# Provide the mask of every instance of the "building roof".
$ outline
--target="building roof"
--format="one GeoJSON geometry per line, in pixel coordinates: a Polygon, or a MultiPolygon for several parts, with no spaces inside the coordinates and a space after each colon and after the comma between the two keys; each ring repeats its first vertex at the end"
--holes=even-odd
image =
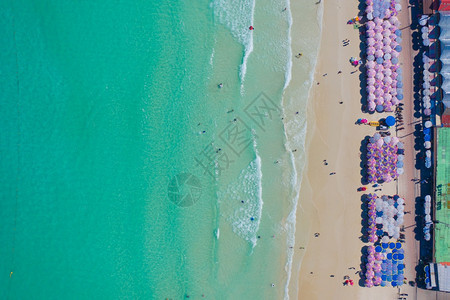
{"type": "MultiPolygon", "coordinates": [[[[441,11],[450,11],[450,0],[441,0],[440,3],[438,10],[441,11]]],[[[425,11],[425,2],[430,2],[424,0],[423,3],[423,8],[425,11]]]]}
{"type": "Polygon", "coordinates": [[[443,291],[450,292],[450,267],[449,265],[441,264],[437,264],[438,290],[443,291]]]}
{"type": "Polygon", "coordinates": [[[434,232],[435,248],[435,261],[438,263],[446,263],[450,262],[450,128],[446,127],[441,128],[437,128],[437,138],[436,161],[436,170],[435,215],[435,228],[434,232]]]}

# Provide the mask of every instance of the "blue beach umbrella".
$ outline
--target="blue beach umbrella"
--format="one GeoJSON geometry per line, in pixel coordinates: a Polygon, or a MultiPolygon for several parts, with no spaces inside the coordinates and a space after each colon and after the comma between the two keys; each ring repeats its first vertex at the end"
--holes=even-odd
{"type": "Polygon", "coordinates": [[[391,61],[393,64],[397,64],[398,62],[398,58],[395,57],[391,59],[391,61]]]}
{"type": "Polygon", "coordinates": [[[387,249],[388,247],[388,243],[382,243],[381,245],[383,249],[387,249]]]}
{"type": "Polygon", "coordinates": [[[392,116],[388,116],[387,118],[386,116],[385,122],[387,126],[394,126],[396,122],[396,119],[392,116]]]}
{"type": "Polygon", "coordinates": [[[404,99],[404,95],[402,94],[397,94],[397,99],[399,100],[403,100],[404,99]]]}
{"type": "Polygon", "coordinates": [[[398,169],[399,168],[402,168],[404,166],[403,161],[398,161],[396,165],[398,169]]]}
{"type": "Polygon", "coordinates": [[[400,66],[397,70],[397,74],[401,75],[402,73],[402,69],[400,66]]]}
{"type": "Polygon", "coordinates": [[[375,108],[377,112],[383,112],[384,110],[384,106],[382,105],[376,105],[376,108],[375,108]]]}
{"type": "Polygon", "coordinates": [[[393,281],[392,280],[392,276],[389,275],[389,277],[388,275],[386,280],[389,282],[393,281]]]}
{"type": "Polygon", "coordinates": [[[398,286],[402,286],[403,285],[403,281],[398,281],[397,284],[398,286]]]}
{"type": "Polygon", "coordinates": [[[399,45],[398,44],[395,48],[395,49],[397,52],[401,52],[402,51],[402,47],[399,45]]]}
{"type": "Polygon", "coordinates": [[[427,141],[431,141],[431,136],[426,134],[425,136],[424,134],[424,140],[427,141]]]}
{"type": "Polygon", "coordinates": [[[400,81],[397,82],[397,87],[400,88],[404,87],[403,86],[403,83],[400,81]]]}
{"type": "Polygon", "coordinates": [[[380,284],[381,287],[385,287],[386,285],[386,281],[382,281],[380,284]]]}
{"type": "Polygon", "coordinates": [[[383,64],[384,61],[382,57],[378,57],[376,60],[377,63],[379,64],[383,64]]]}
{"type": "Polygon", "coordinates": [[[392,253],[396,253],[397,251],[397,249],[393,249],[392,252],[392,253]]]}
{"type": "Polygon", "coordinates": [[[402,244],[399,242],[397,242],[395,246],[396,249],[401,249],[402,248],[402,244]]]}
{"type": "Polygon", "coordinates": [[[392,278],[393,281],[397,281],[398,280],[398,276],[397,275],[393,275],[392,278]]]}
{"type": "Polygon", "coordinates": [[[403,281],[404,279],[404,275],[400,274],[399,276],[398,274],[398,281],[403,281]]]}
{"type": "Polygon", "coordinates": [[[397,282],[396,281],[392,281],[391,284],[394,288],[395,287],[397,286],[397,282]]]}
{"type": "Polygon", "coordinates": [[[379,246],[376,246],[375,249],[376,252],[381,252],[382,250],[383,249],[379,246]]]}
{"type": "Polygon", "coordinates": [[[376,213],[377,218],[378,217],[382,217],[383,216],[383,212],[381,211],[377,212],[376,213]]]}
{"type": "Polygon", "coordinates": [[[402,33],[400,29],[396,29],[398,30],[395,30],[395,34],[399,37],[403,36],[402,35],[402,33]]]}
{"type": "Polygon", "coordinates": [[[382,281],[386,281],[387,280],[387,276],[386,275],[382,275],[381,277],[382,281]]]}
{"type": "Polygon", "coordinates": [[[402,75],[399,74],[396,79],[398,81],[402,81],[403,78],[402,75]]]}
{"type": "MultiPolygon", "coordinates": [[[[376,234],[379,236],[382,236],[383,234],[383,230],[377,230],[376,234]]],[[[381,247],[379,246],[376,247],[380,247],[380,251],[377,252],[381,252],[381,247]]]]}
{"type": "Polygon", "coordinates": [[[404,268],[404,264],[399,264],[397,267],[398,270],[403,270],[404,268]]]}
{"type": "Polygon", "coordinates": [[[396,248],[395,243],[391,242],[389,244],[389,248],[392,249],[396,248]]]}
{"type": "Polygon", "coordinates": [[[393,260],[397,260],[398,258],[398,254],[396,253],[395,252],[392,256],[393,260]]]}
{"type": "Polygon", "coordinates": [[[387,259],[390,260],[392,260],[392,253],[388,253],[387,255],[387,259]]]}
{"type": "Polygon", "coordinates": [[[403,260],[404,258],[404,254],[400,253],[398,255],[398,260],[403,260]]]}

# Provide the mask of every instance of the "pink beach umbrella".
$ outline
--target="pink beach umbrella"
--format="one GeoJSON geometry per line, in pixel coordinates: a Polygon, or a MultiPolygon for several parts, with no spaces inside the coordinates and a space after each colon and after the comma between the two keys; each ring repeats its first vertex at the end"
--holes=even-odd
{"type": "Polygon", "coordinates": [[[384,91],[381,89],[376,89],[374,92],[374,93],[376,97],[382,97],[380,96],[384,95],[384,91]]]}
{"type": "Polygon", "coordinates": [[[368,102],[374,102],[376,98],[376,97],[373,93],[369,93],[371,94],[368,94],[368,102]]]}
{"type": "MultiPolygon", "coordinates": [[[[374,29],[369,29],[366,31],[366,35],[370,38],[373,38],[375,35],[376,34],[374,29]]],[[[370,44],[368,40],[367,42],[370,44]]]]}
{"type": "Polygon", "coordinates": [[[399,52],[398,52],[394,50],[391,51],[391,56],[394,58],[398,58],[399,56],[399,52]]]}
{"type": "Polygon", "coordinates": [[[381,284],[382,280],[380,276],[376,276],[375,278],[374,276],[373,283],[373,284],[378,286],[379,285],[381,284]]]}
{"type": "Polygon", "coordinates": [[[381,96],[377,98],[375,102],[377,105],[383,105],[385,101],[384,100],[381,96]]]}
{"type": "Polygon", "coordinates": [[[382,47],[383,52],[387,54],[387,53],[391,53],[392,50],[390,46],[389,45],[390,43],[382,47]]]}
{"type": "Polygon", "coordinates": [[[382,42],[378,41],[377,40],[373,46],[375,49],[376,50],[382,50],[383,44],[382,42]]]}
{"type": "Polygon", "coordinates": [[[370,85],[374,85],[375,83],[375,78],[368,78],[367,80],[367,84],[370,85]]]}
{"type": "Polygon", "coordinates": [[[383,80],[383,82],[387,84],[391,84],[393,80],[392,79],[390,76],[385,76],[383,80]]]}
{"type": "Polygon", "coordinates": [[[373,77],[377,74],[376,73],[375,69],[369,69],[367,72],[368,77],[373,77]]]}
{"type": "MultiPolygon", "coordinates": [[[[381,271],[381,265],[379,264],[374,264],[373,268],[374,272],[378,273],[379,272],[381,271]]],[[[376,254],[380,254],[382,253],[378,253],[376,254]]],[[[381,260],[379,259],[378,259],[376,260],[381,260]]]]}
{"type": "Polygon", "coordinates": [[[383,73],[380,71],[381,72],[377,72],[375,76],[376,79],[378,80],[382,80],[384,77],[383,73]]]}
{"type": "MultiPolygon", "coordinates": [[[[388,93],[386,93],[383,95],[383,99],[386,101],[391,101],[392,99],[392,95],[388,93]]],[[[385,77],[388,79],[390,79],[390,77],[385,77]]]]}
{"type": "Polygon", "coordinates": [[[391,144],[395,146],[396,145],[397,145],[399,141],[398,137],[394,136],[393,138],[392,136],[391,143],[391,144]]]}
{"type": "Polygon", "coordinates": [[[386,38],[390,37],[391,32],[389,31],[391,30],[383,30],[382,32],[382,36],[386,38]]]}
{"type": "Polygon", "coordinates": [[[395,97],[393,97],[393,99],[389,102],[393,105],[391,106],[394,106],[399,104],[399,100],[395,97]]]}
{"type": "Polygon", "coordinates": [[[383,40],[383,45],[385,45],[385,46],[390,44],[391,43],[391,39],[388,37],[384,37],[383,40]]]}
{"type": "Polygon", "coordinates": [[[391,76],[392,74],[392,70],[388,68],[385,68],[385,70],[383,70],[384,75],[387,76],[391,76]]]}
{"type": "Polygon", "coordinates": [[[370,278],[370,279],[374,277],[374,273],[372,269],[368,270],[367,270],[365,274],[366,278],[370,278]]]}
{"type": "Polygon", "coordinates": [[[370,85],[366,87],[366,89],[369,94],[373,94],[375,91],[376,90],[374,86],[372,85],[370,85]]]}
{"type": "Polygon", "coordinates": [[[370,288],[374,286],[373,281],[370,279],[366,279],[365,282],[365,287],[366,287],[370,288]]]}
{"type": "Polygon", "coordinates": [[[374,37],[376,40],[381,41],[383,39],[383,35],[379,32],[375,34],[374,37]]]}
{"type": "Polygon", "coordinates": [[[398,44],[395,40],[392,40],[390,44],[391,49],[392,48],[395,48],[398,44]]]}
{"type": "Polygon", "coordinates": [[[366,67],[369,69],[373,69],[376,63],[373,61],[369,61],[366,63],[366,67]]]}
{"type": "MultiPolygon", "coordinates": [[[[378,252],[374,254],[376,255],[375,256],[376,260],[382,260],[383,256],[382,253],[378,252]]],[[[375,264],[379,266],[381,265],[379,264],[375,264]]]]}
{"type": "Polygon", "coordinates": [[[384,144],[384,143],[383,139],[379,139],[376,143],[377,146],[380,147],[384,144]]]}
{"type": "Polygon", "coordinates": [[[367,52],[366,50],[367,55],[374,55],[376,51],[374,47],[368,47],[367,52]]]}
{"type": "Polygon", "coordinates": [[[365,24],[368,29],[373,29],[375,27],[375,23],[373,21],[369,21],[365,24]]]}
{"type": "Polygon", "coordinates": [[[378,71],[384,69],[384,67],[382,65],[378,64],[376,64],[374,68],[377,72],[378,71]]]}
{"type": "Polygon", "coordinates": [[[378,18],[375,18],[374,21],[375,24],[379,26],[382,24],[382,19],[378,18]]]}

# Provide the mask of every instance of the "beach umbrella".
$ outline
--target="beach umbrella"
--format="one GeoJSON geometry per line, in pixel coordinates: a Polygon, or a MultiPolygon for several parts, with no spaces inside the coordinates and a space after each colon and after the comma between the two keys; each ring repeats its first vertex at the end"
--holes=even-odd
{"type": "Polygon", "coordinates": [[[384,143],[389,144],[391,142],[391,138],[392,137],[388,136],[383,138],[384,142],[384,143]]]}
{"type": "Polygon", "coordinates": [[[397,145],[398,149],[404,149],[404,144],[401,142],[400,141],[397,145]]]}
{"type": "Polygon", "coordinates": [[[399,264],[397,267],[398,270],[403,270],[404,268],[404,264],[399,264]]]}
{"type": "Polygon", "coordinates": [[[369,29],[366,31],[366,35],[370,38],[367,39],[367,43],[370,45],[373,45],[375,41],[375,39],[373,38],[375,35],[375,31],[373,29],[369,29]],[[370,40],[372,41],[369,41],[370,40]]]}
{"type": "MultiPolygon", "coordinates": [[[[366,65],[367,68],[372,69],[375,67],[375,62],[371,61],[373,62],[367,62],[366,65]]],[[[370,48],[374,50],[373,46],[372,48],[371,46],[370,48]]]]}
{"type": "Polygon", "coordinates": [[[404,98],[403,94],[397,94],[397,99],[399,100],[403,100],[404,98]]]}
{"type": "Polygon", "coordinates": [[[428,39],[424,39],[423,41],[423,45],[428,47],[430,44],[430,40],[428,39]]]}
{"type": "Polygon", "coordinates": [[[429,18],[429,16],[427,15],[422,15],[419,20],[419,24],[422,26],[425,26],[426,25],[429,18]]]}
{"type": "Polygon", "coordinates": [[[398,137],[394,136],[393,138],[392,136],[391,143],[391,144],[395,146],[399,141],[398,137]]]}
{"type": "Polygon", "coordinates": [[[376,40],[381,41],[383,39],[383,35],[379,32],[375,34],[374,37],[376,40]]]}
{"type": "Polygon", "coordinates": [[[426,141],[424,144],[425,149],[430,149],[431,147],[431,142],[430,141],[426,141]]]}
{"type": "Polygon", "coordinates": [[[396,249],[398,249],[402,248],[402,244],[399,242],[397,242],[396,245],[396,249]]]}
{"type": "Polygon", "coordinates": [[[391,60],[391,61],[393,64],[397,64],[398,62],[398,58],[394,56],[394,53],[396,52],[392,52],[391,54],[393,57],[391,60]]]}
{"type": "Polygon", "coordinates": [[[402,198],[398,198],[397,201],[398,204],[403,205],[404,203],[404,199],[402,198]]]}
{"type": "Polygon", "coordinates": [[[428,33],[422,33],[422,39],[424,40],[428,39],[428,33]]]}
{"type": "Polygon", "coordinates": [[[384,106],[382,105],[376,105],[375,110],[378,112],[383,112],[384,110],[384,106]]]}
{"type": "Polygon", "coordinates": [[[387,126],[394,126],[396,122],[396,121],[395,117],[391,116],[387,116],[389,117],[386,117],[385,122],[387,126]]]}
{"type": "Polygon", "coordinates": [[[368,55],[367,58],[368,61],[374,61],[375,59],[374,55],[368,55]]]}
{"type": "Polygon", "coordinates": [[[375,59],[377,60],[375,61],[379,64],[382,64],[384,60],[383,61],[383,57],[379,57],[375,59]]]}
{"type": "Polygon", "coordinates": [[[376,104],[373,102],[369,102],[368,105],[368,110],[370,111],[374,111],[376,107],[376,104]]]}
{"type": "Polygon", "coordinates": [[[431,109],[427,108],[425,109],[424,110],[424,115],[428,116],[431,115],[431,109]]]}

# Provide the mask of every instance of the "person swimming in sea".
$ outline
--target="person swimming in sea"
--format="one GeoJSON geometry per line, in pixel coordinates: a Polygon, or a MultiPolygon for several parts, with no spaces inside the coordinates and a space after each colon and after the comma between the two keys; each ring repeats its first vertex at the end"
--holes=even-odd
{"type": "Polygon", "coordinates": [[[218,88],[222,88],[223,87],[223,83],[219,83],[218,86],[218,88]]]}

